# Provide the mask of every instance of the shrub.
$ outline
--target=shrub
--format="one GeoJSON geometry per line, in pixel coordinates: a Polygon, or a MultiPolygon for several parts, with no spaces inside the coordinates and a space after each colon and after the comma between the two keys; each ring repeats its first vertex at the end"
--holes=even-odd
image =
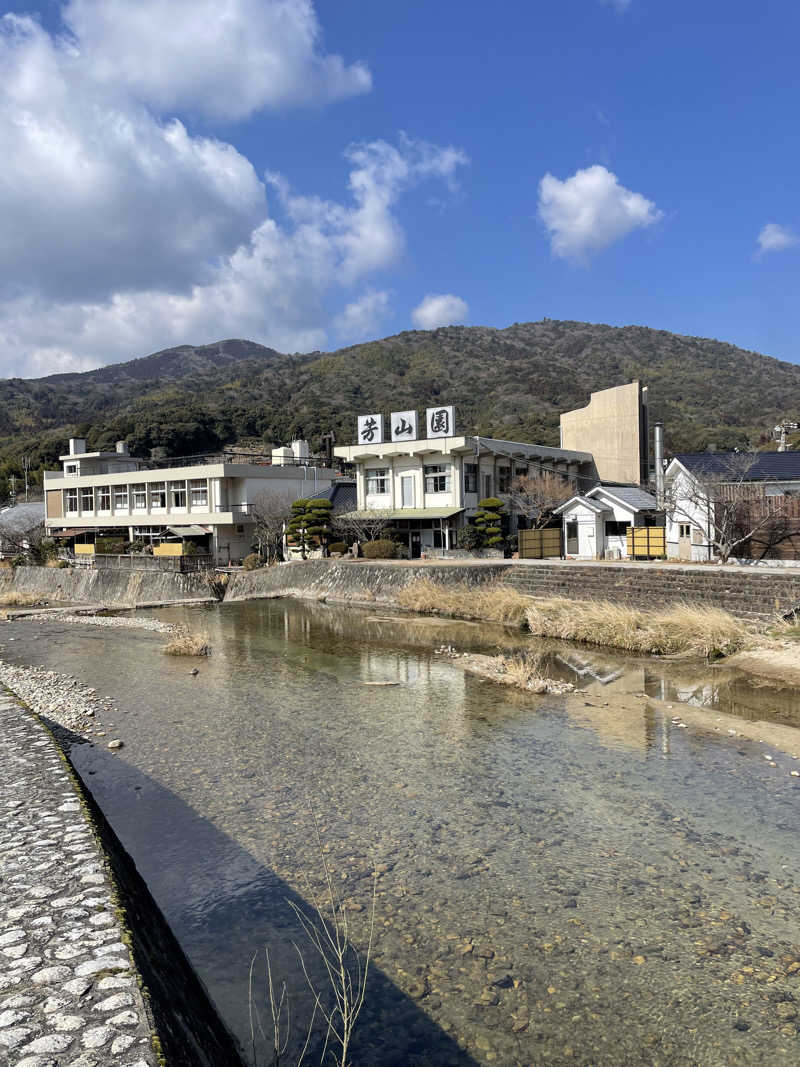
{"type": "Polygon", "coordinates": [[[256,553],[251,553],[244,558],[242,565],[245,571],[251,571],[260,567],[262,562],[260,556],[256,553]]]}
{"type": "Polygon", "coordinates": [[[330,553],[336,553],[336,552],[344,554],[349,551],[349,546],[343,541],[336,541],[329,544],[328,548],[330,553]]]}
{"type": "Polygon", "coordinates": [[[473,551],[479,550],[484,546],[485,540],[483,531],[470,524],[459,529],[457,535],[457,547],[464,550],[473,551]]]}
{"type": "Polygon", "coordinates": [[[364,557],[368,559],[392,559],[396,557],[397,545],[392,540],[379,539],[374,541],[363,543],[361,549],[364,557]]]}
{"type": "Polygon", "coordinates": [[[206,656],[210,653],[209,636],[205,633],[194,633],[186,631],[182,631],[175,634],[171,641],[166,644],[163,650],[165,654],[177,656],[206,656]]]}

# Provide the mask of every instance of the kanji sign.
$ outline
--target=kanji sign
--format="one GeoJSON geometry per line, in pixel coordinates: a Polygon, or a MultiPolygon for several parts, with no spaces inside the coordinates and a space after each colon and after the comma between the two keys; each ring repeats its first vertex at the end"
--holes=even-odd
{"type": "Polygon", "coordinates": [[[428,408],[426,414],[427,438],[449,437],[454,435],[454,406],[444,406],[440,407],[428,408]]]}
{"type": "Polygon", "coordinates": [[[383,442],[383,418],[382,414],[375,414],[371,415],[358,416],[358,444],[377,444],[383,442]]]}
{"type": "Polygon", "coordinates": [[[390,424],[392,441],[415,440],[418,438],[418,416],[416,410],[409,410],[407,411],[395,412],[391,413],[390,424]]]}

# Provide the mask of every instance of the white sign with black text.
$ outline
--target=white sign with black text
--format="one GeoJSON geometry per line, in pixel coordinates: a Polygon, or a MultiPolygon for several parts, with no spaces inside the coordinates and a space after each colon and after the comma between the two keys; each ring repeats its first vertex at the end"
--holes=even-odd
{"type": "Polygon", "coordinates": [[[428,408],[426,414],[426,432],[428,438],[442,438],[454,435],[454,406],[444,406],[440,407],[428,408]]]}
{"type": "Polygon", "coordinates": [[[418,415],[416,410],[406,410],[408,411],[392,412],[390,417],[391,441],[417,440],[418,436],[418,415]]]}
{"type": "Polygon", "coordinates": [[[358,416],[358,444],[378,444],[383,442],[383,414],[373,414],[371,415],[358,416]]]}

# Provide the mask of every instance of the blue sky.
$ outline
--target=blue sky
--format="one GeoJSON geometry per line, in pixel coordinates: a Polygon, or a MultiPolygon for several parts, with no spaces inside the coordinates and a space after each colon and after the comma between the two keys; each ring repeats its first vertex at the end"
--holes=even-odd
{"type": "Polygon", "coordinates": [[[34,376],[132,358],[168,346],[240,335],[290,352],[335,347],[410,328],[460,322],[498,326],[547,317],[650,326],[727,341],[799,362],[800,209],[797,195],[800,8],[783,0],[760,3],[672,0],[510,0],[492,5],[465,0],[407,0],[401,5],[357,0],[71,0],[5,8],[0,37],[0,134],[9,164],[0,187],[0,337],[4,375],[34,376]]]}

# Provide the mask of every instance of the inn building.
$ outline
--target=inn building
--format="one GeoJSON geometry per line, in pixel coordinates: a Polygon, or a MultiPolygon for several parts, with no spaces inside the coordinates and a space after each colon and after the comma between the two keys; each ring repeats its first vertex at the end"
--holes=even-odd
{"type": "MultiPolygon", "coordinates": [[[[356,469],[357,513],[382,513],[392,521],[392,529],[407,542],[410,559],[424,554],[455,549],[457,533],[477,511],[479,499],[507,496],[516,477],[541,471],[556,471],[578,487],[596,483],[593,457],[589,452],[455,433],[454,407],[427,408],[422,433],[417,411],[392,412],[386,424],[382,414],[359,416],[356,443],[335,448],[335,455],[356,469]]],[[[517,518],[511,515],[512,531],[517,518]]]]}
{"type": "Polygon", "coordinates": [[[297,440],[264,456],[235,452],[147,461],[130,456],[126,442],[117,443],[115,451],[87,451],[85,440],[72,438],[66,455],[59,456],[63,469],[44,472],[45,524],[48,535],[73,543],[76,555],[93,555],[98,537],[151,544],[157,554],[178,554],[189,544],[221,565],[240,560],[251,551],[254,529],[254,505],[261,494],[276,494],[287,502],[328,489],[336,475],[331,468],[314,465],[306,441],[297,440]]]}

